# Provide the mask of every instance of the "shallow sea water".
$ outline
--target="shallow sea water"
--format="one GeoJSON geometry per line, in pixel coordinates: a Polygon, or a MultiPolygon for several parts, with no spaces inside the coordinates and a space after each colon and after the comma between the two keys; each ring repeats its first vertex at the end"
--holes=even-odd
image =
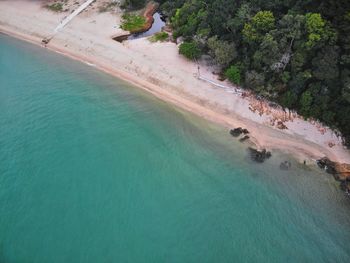
{"type": "Polygon", "coordinates": [[[288,156],[274,151],[273,158],[262,164],[253,163],[248,157],[246,147],[231,137],[226,130],[167,104],[128,84],[85,65],[32,45],[0,34],[0,262],[350,262],[350,203],[330,176],[316,169],[301,167],[288,156]],[[293,162],[291,171],[281,171],[278,164],[287,159],[293,162]]]}

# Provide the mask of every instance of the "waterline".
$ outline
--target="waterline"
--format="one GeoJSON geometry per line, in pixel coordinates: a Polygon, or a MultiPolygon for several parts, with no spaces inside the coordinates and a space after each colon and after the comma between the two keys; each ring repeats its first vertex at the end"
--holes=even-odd
{"type": "Polygon", "coordinates": [[[349,228],[349,204],[333,179],[317,170],[305,170],[293,161],[291,171],[283,172],[278,169],[279,162],[290,157],[277,153],[263,165],[252,164],[245,151],[245,146],[232,139],[225,130],[160,101],[130,85],[84,65],[53,53],[0,35],[0,150],[0,262],[115,262],[152,262],[156,261],[187,262],[258,262],[279,262],[283,261],[304,262],[347,262],[350,256],[347,247],[350,239],[349,228]]]}

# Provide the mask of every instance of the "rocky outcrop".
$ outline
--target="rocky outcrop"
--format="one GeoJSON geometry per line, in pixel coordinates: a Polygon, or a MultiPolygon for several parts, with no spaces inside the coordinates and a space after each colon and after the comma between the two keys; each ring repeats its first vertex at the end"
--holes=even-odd
{"type": "Polygon", "coordinates": [[[280,163],[280,169],[282,170],[286,170],[284,171],[289,170],[291,169],[291,163],[289,161],[285,161],[280,163]]]}
{"type": "Polygon", "coordinates": [[[320,168],[325,170],[327,173],[334,174],[336,173],[334,166],[335,163],[329,160],[328,158],[324,157],[324,158],[317,160],[317,164],[320,168]]]}
{"type": "Polygon", "coordinates": [[[345,180],[350,181],[350,164],[340,163],[335,163],[335,169],[338,176],[340,180],[345,180]]]}
{"type": "Polygon", "coordinates": [[[332,174],[335,179],[335,180],[340,181],[340,187],[350,198],[350,164],[340,163],[334,162],[325,157],[318,160],[317,161],[318,166],[322,169],[324,169],[327,173],[332,174]]]}
{"type": "Polygon", "coordinates": [[[258,150],[250,147],[248,149],[250,156],[252,160],[259,163],[263,163],[264,161],[272,156],[271,153],[272,152],[267,151],[264,149],[261,151],[258,150]]]}
{"type": "Polygon", "coordinates": [[[283,130],[284,130],[289,128],[283,123],[285,122],[279,121],[278,121],[276,125],[277,128],[283,130]]]}
{"type": "Polygon", "coordinates": [[[238,137],[243,134],[245,134],[245,135],[249,133],[250,132],[246,129],[239,127],[238,128],[232,129],[230,130],[230,134],[234,137],[238,137]]]}
{"type": "Polygon", "coordinates": [[[323,169],[328,173],[333,175],[336,180],[341,181],[350,181],[350,164],[341,163],[337,163],[332,161],[325,157],[318,160],[317,161],[318,166],[322,169],[323,169]]]}
{"type": "Polygon", "coordinates": [[[340,185],[341,190],[343,190],[349,197],[350,195],[350,181],[342,181],[340,185]]]}

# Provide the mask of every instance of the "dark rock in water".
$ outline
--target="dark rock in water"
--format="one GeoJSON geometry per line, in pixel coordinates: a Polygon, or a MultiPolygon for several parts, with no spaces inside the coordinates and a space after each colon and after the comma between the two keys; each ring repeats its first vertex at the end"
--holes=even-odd
{"type": "Polygon", "coordinates": [[[318,160],[317,161],[318,166],[322,169],[325,169],[327,173],[329,173],[333,175],[336,180],[340,181],[344,181],[349,180],[350,182],[350,164],[341,163],[337,163],[332,161],[325,157],[318,160]]]}
{"type": "Polygon", "coordinates": [[[291,167],[291,163],[288,161],[283,161],[285,162],[281,162],[280,167],[281,170],[289,170],[291,167]]]}
{"type": "Polygon", "coordinates": [[[350,191],[350,183],[346,181],[342,181],[344,182],[341,182],[340,187],[343,191],[350,191]]]}
{"type": "Polygon", "coordinates": [[[336,164],[328,159],[329,158],[324,157],[324,158],[317,160],[317,165],[322,169],[326,170],[326,172],[334,175],[336,174],[335,165],[336,164]]]}
{"type": "Polygon", "coordinates": [[[236,129],[231,129],[230,132],[231,135],[235,137],[237,137],[241,135],[242,133],[242,128],[234,128],[236,129]]]}
{"type": "Polygon", "coordinates": [[[250,155],[251,159],[256,162],[261,163],[262,163],[267,159],[271,157],[271,153],[265,149],[264,149],[261,151],[259,151],[250,147],[248,148],[250,155]]]}
{"type": "Polygon", "coordinates": [[[230,134],[235,137],[237,137],[241,135],[242,134],[247,134],[250,132],[246,129],[244,129],[240,127],[238,128],[232,129],[230,130],[230,134]]]}
{"type": "Polygon", "coordinates": [[[350,164],[334,162],[325,157],[318,160],[317,161],[318,166],[322,169],[326,170],[326,172],[332,174],[335,179],[336,180],[341,182],[340,187],[350,198],[350,164]]]}
{"type": "Polygon", "coordinates": [[[340,185],[341,190],[343,190],[346,194],[346,195],[350,197],[350,182],[348,181],[342,181],[340,185]]]}
{"type": "Polygon", "coordinates": [[[249,139],[250,137],[247,135],[246,135],[238,140],[241,142],[243,142],[249,139]]]}

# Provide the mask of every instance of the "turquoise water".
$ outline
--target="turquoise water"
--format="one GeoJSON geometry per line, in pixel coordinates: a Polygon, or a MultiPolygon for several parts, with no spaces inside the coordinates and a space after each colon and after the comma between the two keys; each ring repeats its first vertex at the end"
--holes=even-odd
{"type": "Polygon", "coordinates": [[[290,157],[274,152],[272,158],[262,165],[251,162],[247,156],[245,146],[237,142],[223,129],[168,105],[123,82],[82,64],[35,46],[0,35],[0,262],[350,262],[350,207],[349,202],[331,177],[315,169],[300,167],[293,162],[293,171],[280,171],[278,164],[290,157]]]}

